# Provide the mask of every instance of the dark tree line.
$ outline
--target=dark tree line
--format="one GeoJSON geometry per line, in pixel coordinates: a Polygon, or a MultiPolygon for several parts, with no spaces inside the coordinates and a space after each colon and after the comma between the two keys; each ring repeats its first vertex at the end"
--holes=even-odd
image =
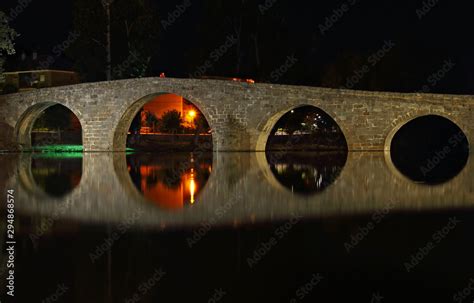
{"type": "MultiPolygon", "coordinates": [[[[429,43],[437,43],[430,40],[426,44],[408,29],[416,30],[418,21],[410,8],[405,11],[412,19],[408,18],[406,31],[401,26],[395,34],[392,28],[385,33],[363,38],[378,27],[389,26],[380,20],[362,22],[360,18],[384,18],[383,12],[373,9],[370,3],[361,3],[323,34],[318,28],[332,12],[333,6],[328,4],[308,5],[296,5],[288,1],[256,1],[244,0],[228,1],[206,0],[198,3],[194,2],[170,19],[177,9],[176,3],[168,3],[149,0],[116,0],[110,3],[112,79],[151,76],[158,76],[163,72],[172,77],[188,77],[192,75],[250,78],[260,82],[269,82],[355,89],[415,92],[448,92],[455,87],[462,87],[466,91],[469,86],[469,71],[460,69],[461,64],[456,64],[441,77],[432,78],[434,74],[439,74],[446,59],[458,63],[460,56],[448,48],[432,48],[429,43]],[[389,39],[395,45],[373,65],[370,59],[389,39]],[[225,45],[230,38],[232,43],[225,45]]],[[[107,24],[106,11],[101,0],[75,0],[75,30],[81,33],[81,37],[69,52],[85,81],[106,80],[107,68],[107,24]]]]}
{"type": "Polygon", "coordinates": [[[76,68],[85,81],[95,81],[107,79],[108,69],[108,20],[107,15],[110,10],[110,53],[111,61],[110,68],[111,78],[115,79],[145,76],[149,70],[149,64],[152,58],[156,53],[158,48],[159,18],[151,0],[136,0],[132,1],[120,0],[75,0],[74,5],[74,30],[80,33],[79,39],[68,49],[68,55],[74,59],[76,68]]]}

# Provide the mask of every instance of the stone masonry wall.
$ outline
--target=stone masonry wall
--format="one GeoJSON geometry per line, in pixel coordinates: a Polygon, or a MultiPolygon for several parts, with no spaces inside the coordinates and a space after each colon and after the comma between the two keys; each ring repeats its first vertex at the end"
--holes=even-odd
{"type": "Polygon", "coordinates": [[[265,84],[251,84],[228,81],[161,78],[144,78],[106,82],[88,83],[70,86],[43,89],[8,95],[0,96],[0,150],[16,151],[28,147],[28,142],[22,137],[38,113],[34,108],[44,108],[44,105],[59,103],[71,109],[79,119],[83,128],[83,143],[86,151],[101,151],[124,150],[126,133],[129,124],[136,112],[151,96],[162,93],[172,93],[182,96],[192,102],[204,113],[213,131],[214,150],[223,151],[238,151],[263,150],[271,129],[280,117],[293,108],[303,105],[313,105],[325,111],[337,122],[344,133],[350,150],[383,150],[396,130],[411,119],[428,114],[435,114],[446,117],[454,122],[464,131],[470,142],[474,142],[474,96],[465,96],[422,94],[405,94],[341,90],[311,87],[265,84]]]}

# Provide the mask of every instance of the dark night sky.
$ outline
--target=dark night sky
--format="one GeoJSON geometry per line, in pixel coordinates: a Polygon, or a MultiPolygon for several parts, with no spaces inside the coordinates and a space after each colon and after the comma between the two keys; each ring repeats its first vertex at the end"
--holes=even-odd
{"type": "MultiPolygon", "coordinates": [[[[37,46],[43,49],[47,49],[66,38],[68,33],[72,28],[72,1],[51,0],[43,1],[31,0],[26,0],[25,3],[29,3],[20,15],[18,15],[10,25],[17,30],[20,35],[16,41],[17,46],[29,48],[37,46]]],[[[16,0],[2,0],[0,7],[7,15],[10,15],[12,9],[18,6],[20,1],[16,0]]]]}
{"type": "MultiPolygon", "coordinates": [[[[311,84],[318,85],[327,65],[336,62],[342,53],[370,54],[381,46],[385,40],[394,40],[400,58],[397,63],[398,69],[394,72],[388,66],[377,72],[378,76],[396,73],[401,75],[392,75],[385,86],[386,90],[410,91],[422,86],[430,74],[438,70],[446,59],[454,60],[456,66],[433,88],[433,92],[459,93],[474,93],[474,45],[471,32],[474,21],[474,11],[469,4],[457,3],[445,0],[430,1],[436,5],[420,21],[415,11],[423,6],[423,1],[386,1],[358,0],[335,24],[324,36],[319,33],[318,25],[324,22],[325,18],[333,14],[333,10],[350,1],[308,1],[300,4],[292,3],[288,0],[276,0],[274,6],[269,10],[269,14],[279,16],[283,23],[273,31],[281,31],[284,39],[279,43],[270,47],[278,50],[272,58],[268,58],[272,52],[265,56],[264,61],[273,62],[275,66],[284,61],[285,56],[277,55],[297,53],[301,59],[294,73],[282,78],[280,83],[311,84]],[[415,65],[422,70],[408,86],[397,82],[412,72],[415,65]]],[[[192,5],[172,27],[165,32],[161,31],[159,45],[152,61],[151,75],[164,71],[170,76],[185,77],[190,71],[189,55],[199,51],[212,50],[212,43],[205,45],[202,38],[204,34],[226,37],[224,28],[215,28],[215,31],[204,33],[199,30],[199,25],[205,23],[207,16],[203,3],[216,3],[219,1],[191,1],[192,5]]],[[[36,47],[46,52],[59,42],[63,41],[73,29],[72,0],[23,0],[30,3],[11,25],[22,35],[17,40],[17,47],[29,49],[36,47]]],[[[157,15],[162,17],[183,1],[155,1],[157,15]]],[[[240,76],[258,78],[252,71],[253,60],[248,56],[243,59],[248,67],[240,76]]],[[[18,0],[2,0],[0,8],[9,15],[10,9],[18,5],[18,0]]],[[[220,76],[234,76],[231,71],[222,66],[211,72],[220,76]]],[[[228,21],[228,15],[222,13],[222,25],[228,21]]],[[[200,60],[204,60],[207,56],[202,56],[192,64],[197,65],[200,60]]],[[[250,55],[253,51],[250,47],[243,51],[250,55]]],[[[259,19],[265,24],[267,15],[259,19]]],[[[263,4],[265,0],[255,1],[263,4]]],[[[363,86],[358,89],[369,89],[363,86]]]]}

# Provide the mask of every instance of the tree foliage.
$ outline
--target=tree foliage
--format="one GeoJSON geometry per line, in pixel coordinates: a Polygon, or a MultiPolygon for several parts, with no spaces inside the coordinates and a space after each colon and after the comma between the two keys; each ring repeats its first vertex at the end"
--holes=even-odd
{"type": "Polygon", "coordinates": [[[6,55],[11,55],[15,53],[14,44],[14,40],[17,35],[16,31],[9,26],[8,17],[0,10],[0,81],[2,76],[3,70],[3,66],[5,62],[6,55]]]}
{"type": "Polygon", "coordinates": [[[194,121],[195,127],[196,127],[196,131],[197,133],[202,132],[208,132],[210,129],[210,127],[207,120],[202,113],[199,112],[197,116],[194,121]]]}
{"type": "MultiPolygon", "coordinates": [[[[157,49],[156,43],[158,35],[159,24],[156,10],[150,0],[115,0],[110,4],[111,24],[112,77],[116,79],[120,78],[141,77],[146,76],[152,55],[157,49]]],[[[105,79],[105,73],[107,62],[106,43],[106,32],[107,26],[106,17],[103,5],[100,0],[74,0],[74,29],[82,34],[69,49],[68,55],[74,59],[76,63],[75,67],[86,81],[97,81],[105,79]]]]}
{"type": "Polygon", "coordinates": [[[73,113],[65,107],[61,105],[55,105],[48,108],[42,113],[40,117],[38,117],[33,126],[33,130],[45,129],[54,130],[58,129],[65,130],[71,128],[72,126],[73,113]]]}
{"type": "Polygon", "coordinates": [[[158,126],[159,126],[160,121],[156,116],[154,113],[147,111],[145,112],[146,118],[146,126],[150,127],[154,132],[156,130],[154,129],[158,126]]]}
{"type": "Polygon", "coordinates": [[[164,113],[161,119],[160,127],[159,127],[161,132],[168,133],[174,133],[178,132],[181,128],[181,127],[183,120],[182,120],[180,112],[176,110],[172,110],[164,113]]]}
{"type": "MultiPolygon", "coordinates": [[[[283,64],[288,54],[287,50],[283,45],[293,44],[297,42],[288,32],[284,18],[276,13],[278,9],[285,10],[287,4],[278,2],[274,4],[275,8],[266,10],[260,6],[261,1],[249,1],[245,0],[233,1],[223,1],[210,0],[204,1],[203,8],[204,14],[196,25],[196,34],[202,47],[195,49],[189,49],[187,57],[189,69],[191,73],[208,58],[210,53],[221,47],[228,37],[234,37],[236,42],[224,53],[214,61],[211,67],[207,69],[205,75],[212,76],[255,78],[261,81],[270,81],[271,74],[279,65],[283,64]]],[[[290,75],[297,67],[289,71],[290,75]]]]}

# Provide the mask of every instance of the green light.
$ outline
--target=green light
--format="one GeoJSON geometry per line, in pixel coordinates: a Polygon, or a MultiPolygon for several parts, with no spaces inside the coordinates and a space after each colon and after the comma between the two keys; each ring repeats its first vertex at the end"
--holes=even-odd
{"type": "Polygon", "coordinates": [[[135,153],[135,149],[127,147],[125,153],[126,155],[130,155],[135,153]]]}
{"type": "MultiPolygon", "coordinates": [[[[82,145],[47,145],[43,146],[35,146],[30,149],[24,151],[34,152],[36,157],[51,157],[51,155],[54,155],[54,158],[71,158],[71,157],[75,158],[82,157],[84,150],[82,145]]],[[[126,148],[126,154],[132,154],[136,152],[134,148],[126,148]]]]}
{"type": "Polygon", "coordinates": [[[52,159],[50,158],[62,159],[69,158],[67,159],[78,158],[83,158],[83,145],[47,145],[45,146],[34,146],[31,151],[34,152],[33,158],[47,158],[52,159]]]}
{"type": "Polygon", "coordinates": [[[83,146],[81,145],[48,145],[44,146],[34,146],[31,151],[37,151],[45,153],[51,152],[52,153],[72,153],[70,152],[77,153],[82,153],[83,151],[83,146]]]}

